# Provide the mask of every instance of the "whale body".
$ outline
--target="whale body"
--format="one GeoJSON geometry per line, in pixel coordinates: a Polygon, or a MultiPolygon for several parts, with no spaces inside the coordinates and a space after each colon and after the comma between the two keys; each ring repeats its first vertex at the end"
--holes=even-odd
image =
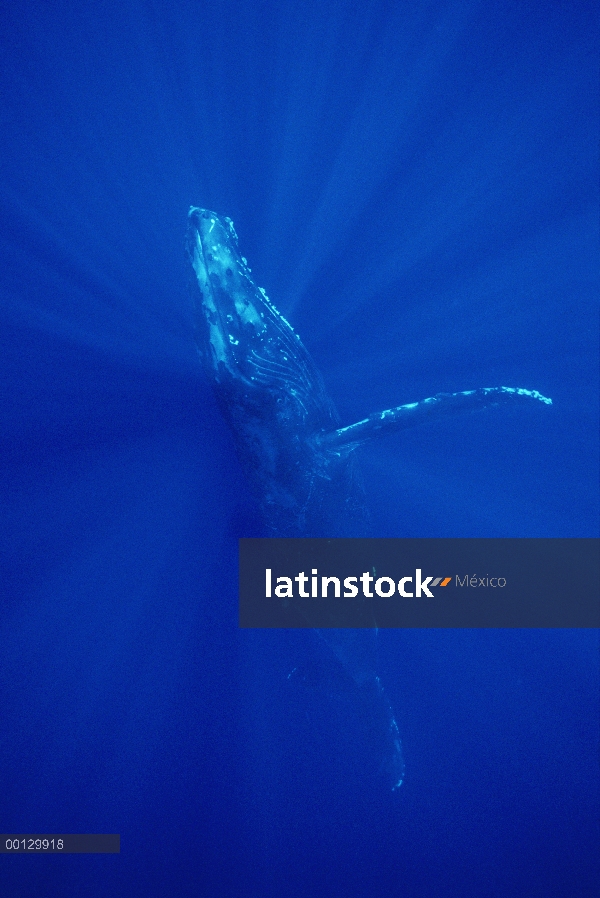
{"type": "MultiPolygon", "coordinates": [[[[517,401],[534,400],[550,405],[552,401],[536,391],[507,387],[482,388],[451,394],[445,393],[379,412],[343,428],[314,361],[291,326],[253,280],[246,260],[240,253],[232,220],[205,209],[191,207],[188,219],[187,250],[195,275],[196,343],[223,415],[231,427],[239,459],[261,511],[268,534],[280,537],[356,537],[368,534],[368,518],[365,499],[353,451],[371,437],[449,415],[517,401]]],[[[362,704],[369,709],[369,724],[378,734],[379,769],[394,789],[402,783],[404,772],[401,743],[395,718],[375,670],[375,630],[327,630],[317,631],[357,691],[362,704]]]]}

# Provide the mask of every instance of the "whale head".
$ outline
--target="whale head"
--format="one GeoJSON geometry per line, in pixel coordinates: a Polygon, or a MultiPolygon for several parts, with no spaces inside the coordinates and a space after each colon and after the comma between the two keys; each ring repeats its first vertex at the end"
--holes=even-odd
{"type": "Polygon", "coordinates": [[[289,324],[269,300],[264,290],[254,283],[246,260],[239,252],[236,232],[231,220],[208,210],[191,207],[188,218],[187,250],[195,273],[200,296],[197,302],[199,333],[198,346],[215,386],[236,383],[237,387],[246,390],[254,389],[287,396],[286,402],[297,405],[295,415],[303,419],[311,408],[319,408],[319,417],[329,421],[333,416],[330,401],[326,398],[321,378],[304,346],[289,324]]]}
{"type": "Polygon", "coordinates": [[[261,358],[275,362],[278,353],[269,328],[274,315],[279,315],[269,302],[264,291],[253,283],[246,260],[239,252],[236,233],[231,220],[208,210],[191,207],[189,214],[187,247],[200,292],[200,299],[198,305],[200,330],[203,336],[199,346],[212,376],[219,382],[232,377],[250,383],[256,378],[256,360],[261,358]]]}

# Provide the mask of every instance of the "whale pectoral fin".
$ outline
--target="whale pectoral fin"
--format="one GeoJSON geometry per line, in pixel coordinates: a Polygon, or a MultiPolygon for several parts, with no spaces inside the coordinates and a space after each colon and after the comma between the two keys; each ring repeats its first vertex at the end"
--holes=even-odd
{"type": "Polygon", "coordinates": [[[440,393],[420,401],[392,408],[372,415],[352,425],[322,434],[317,437],[319,443],[326,449],[336,452],[351,451],[374,436],[392,431],[406,429],[423,423],[459,413],[484,409],[505,403],[523,399],[534,399],[551,406],[552,400],[535,391],[501,386],[454,393],[440,393]]]}

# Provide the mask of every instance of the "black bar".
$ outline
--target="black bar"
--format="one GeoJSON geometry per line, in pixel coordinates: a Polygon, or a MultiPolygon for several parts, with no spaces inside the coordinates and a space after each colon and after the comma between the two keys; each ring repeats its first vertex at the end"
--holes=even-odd
{"type": "Polygon", "coordinates": [[[600,626],[600,542],[595,539],[506,539],[241,539],[239,547],[240,627],[261,628],[356,628],[363,627],[396,628],[596,628],[600,626]],[[334,598],[335,583],[323,584],[323,578],[337,578],[340,583],[340,598],[334,598]],[[344,578],[353,578],[358,591],[344,590],[344,578]],[[317,570],[316,597],[312,593],[312,569],[317,570]],[[429,586],[422,590],[421,586],[428,577],[429,586]],[[328,590],[325,598],[321,595],[324,587],[328,590]]]}
{"type": "Polygon", "coordinates": [[[85,853],[91,854],[102,853],[120,853],[120,834],[0,834],[0,853],[13,854],[62,854],[85,853]]]}

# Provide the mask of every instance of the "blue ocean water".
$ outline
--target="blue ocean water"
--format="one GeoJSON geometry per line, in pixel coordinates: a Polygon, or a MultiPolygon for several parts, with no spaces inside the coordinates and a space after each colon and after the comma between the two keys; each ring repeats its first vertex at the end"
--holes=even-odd
{"type": "Polygon", "coordinates": [[[407,764],[406,782],[393,796],[374,789],[351,709],[341,700],[331,721],[331,702],[287,678],[295,665],[313,657],[308,633],[239,632],[237,621],[236,539],[261,532],[228,432],[196,355],[184,236],[190,203],[231,216],[257,281],[294,326],[317,363],[346,424],[374,411],[435,394],[503,384],[540,390],[555,404],[497,409],[380,440],[359,451],[375,536],[582,537],[598,536],[597,6],[591,3],[309,2],[11,2],[0,13],[2,497],[0,659],[0,829],[6,832],[119,832],[120,856],[0,857],[0,894],[16,898],[63,896],[524,896],[598,895],[598,637],[591,631],[390,631],[380,634],[381,677],[397,713],[407,764]]]}

